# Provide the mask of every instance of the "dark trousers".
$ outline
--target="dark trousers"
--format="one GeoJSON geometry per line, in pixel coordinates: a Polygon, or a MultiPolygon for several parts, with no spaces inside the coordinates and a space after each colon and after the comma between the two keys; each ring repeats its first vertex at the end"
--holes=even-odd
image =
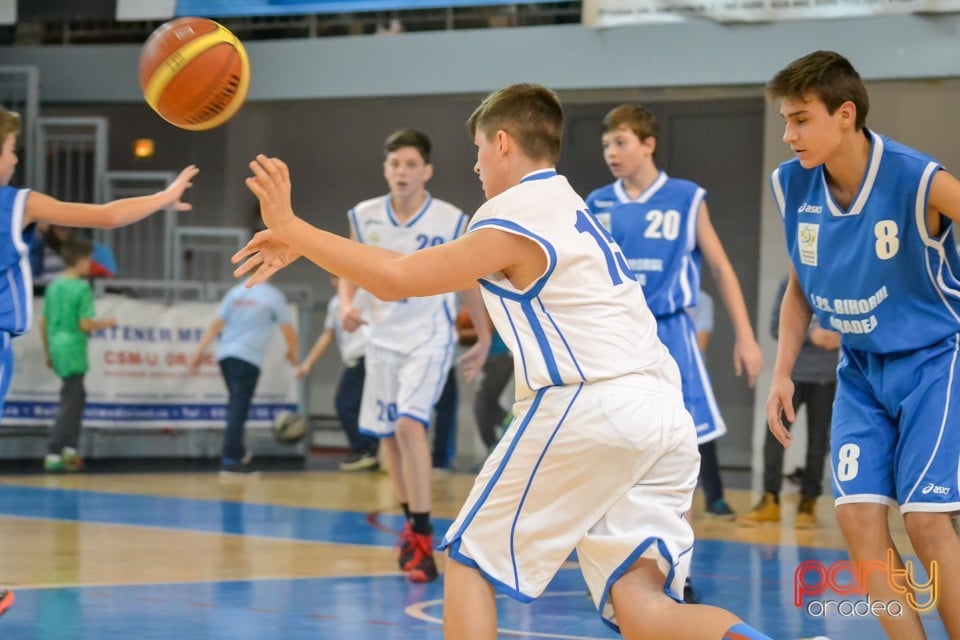
{"type": "Polygon", "coordinates": [[[698,446],[701,458],[699,477],[699,483],[704,493],[707,505],[710,505],[724,497],[724,489],[721,476],[715,439],[698,446]]]}
{"type": "Polygon", "coordinates": [[[65,447],[77,448],[78,444],[86,398],[84,382],[84,374],[76,374],[62,378],[59,404],[56,418],[54,423],[51,440],[49,444],[49,454],[60,454],[65,447]]]}
{"type": "Polygon", "coordinates": [[[350,449],[353,453],[366,454],[373,456],[377,455],[379,440],[359,432],[359,419],[365,374],[364,359],[360,358],[357,364],[344,370],[338,383],[334,400],[336,412],[349,443],[350,449]]]}
{"type": "Polygon", "coordinates": [[[483,367],[481,380],[477,389],[474,402],[474,416],[482,441],[488,450],[493,448],[499,439],[498,429],[502,424],[508,413],[500,404],[500,397],[511,378],[514,370],[513,357],[509,352],[488,357],[483,367]]]}
{"type": "Polygon", "coordinates": [[[244,437],[244,429],[260,373],[260,368],[242,359],[228,357],[219,361],[220,369],[228,390],[228,401],[226,409],[226,426],[223,444],[222,463],[238,463],[245,456],[244,437]]]}
{"type": "Polygon", "coordinates": [[[432,454],[432,467],[437,468],[450,468],[456,454],[456,443],[458,400],[458,389],[456,367],[451,367],[446,382],[439,398],[434,408],[434,438],[432,454]]]}
{"type": "MultiPolygon", "coordinates": [[[[793,398],[793,404],[795,411],[806,404],[808,435],[805,466],[801,487],[801,496],[808,498],[815,498],[821,495],[825,460],[828,451],[833,404],[836,388],[836,382],[824,383],[795,382],[795,392],[793,398]]],[[[764,445],[764,491],[779,494],[783,479],[784,449],[768,429],[764,445]]],[[[788,429],[792,428],[793,424],[787,424],[788,429]]]]}

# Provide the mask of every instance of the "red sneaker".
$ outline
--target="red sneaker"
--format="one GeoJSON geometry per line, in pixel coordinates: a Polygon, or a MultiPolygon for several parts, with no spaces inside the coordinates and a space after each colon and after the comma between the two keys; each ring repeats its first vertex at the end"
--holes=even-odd
{"type": "Polygon", "coordinates": [[[414,550],[412,538],[413,532],[409,522],[405,522],[404,526],[399,535],[398,543],[399,551],[398,563],[401,570],[406,570],[406,566],[414,556],[414,550]]]}
{"type": "Polygon", "coordinates": [[[0,615],[2,615],[14,604],[15,600],[15,596],[13,592],[9,590],[0,589],[0,615]]]}
{"type": "Polygon", "coordinates": [[[433,582],[438,576],[438,572],[433,555],[433,536],[420,534],[411,531],[411,538],[414,555],[404,567],[410,581],[417,583],[433,582]]]}

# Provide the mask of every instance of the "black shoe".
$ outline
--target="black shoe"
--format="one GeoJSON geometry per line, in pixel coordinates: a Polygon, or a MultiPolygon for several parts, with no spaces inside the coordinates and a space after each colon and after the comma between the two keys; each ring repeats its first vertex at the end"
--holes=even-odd
{"type": "Polygon", "coordinates": [[[688,577],[684,583],[683,594],[683,599],[686,604],[699,604],[701,600],[700,594],[693,586],[690,579],[688,577]]]}
{"type": "Polygon", "coordinates": [[[339,464],[340,471],[350,471],[373,470],[379,467],[379,463],[376,456],[368,452],[358,452],[352,454],[344,461],[339,464]]]}
{"type": "Polygon", "coordinates": [[[252,477],[260,474],[251,463],[252,455],[248,453],[240,461],[230,460],[222,460],[220,468],[220,477],[252,477]]]}

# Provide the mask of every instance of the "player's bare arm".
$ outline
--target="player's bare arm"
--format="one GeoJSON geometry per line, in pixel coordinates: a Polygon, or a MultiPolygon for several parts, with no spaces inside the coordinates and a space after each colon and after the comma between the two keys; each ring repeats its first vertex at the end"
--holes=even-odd
{"type": "Polygon", "coordinates": [[[784,447],[788,447],[794,438],[782,422],[781,415],[785,416],[788,422],[796,421],[792,402],[794,389],[792,378],[792,372],[809,327],[812,311],[800,287],[795,270],[791,267],[788,283],[780,310],[778,347],[771,385],[766,406],[768,425],[771,432],[784,447]]]}
{"type": "Polygon", "coordinates": [[[735,331],[735,340],[733,357],[735,371],[738,376],[746,372],[750,388],[754,386],[763,368],[763,355],[754,335],[739,281],[712,223],[705,203],[701,203],[697,221],[697,243],[710,268],[735,331]]]}
{"type": "MultiPolygon", "coordinates": [[[[367,322],[362,316],[362,312],[353,305],[358,288],[355,284],[341,277],[338,283],[338,294],[340,302],[339,309],[339,315],[341,324],[346,331],[351,332],[356,330],[367,322]]],[[[351,231],[350,240],[357,241],[355,233],[351,231]]]]}
{"type": "Polygon", "coordinates": [[[405,255],[356,242],[316,228],[295,216],[290,203],[290,181],[288,167],[281,160],[260,155],[250,166],[254,175],[247,179],[247,185],[261,203],[261,213],[268,230],[259,233],[232,258],[234,263],[243,263],[235,271],[236,276],[253,272],[248,285],[263,281],[302,255],[324,269],[356,284],[383,301],[472,289],[478,278],[501,271],[521,290],[545,272],[547,260],[541,248],[532,241],[517,235],[493,229],[476,230],[454,241],[405,255]]]}
{"type": "Polygon", "coordinates": [[[940,216],[941,214],[954,221],[960,222],[960,181],[948,172],[941,170],[934,175],[931,184],[928,200],[927,223],[931,235],[939,235],[942,226],[940,216]]]}
{"type": "Polygon", "coordinates": [[[180,201],[186,189],[192,186],[192,181],[199,171],[196,166],[190,165],[179,173],[167,188],[154,194],[121,199],[102,204],[92,204],[61,201],[42,193],[31,191],[27,198],[24,217],[24,226],[40,221],[67,226],[110,228],[126,225],[141,219],[161,209],[169,207],[179,211],[187,211],[192,209],[192,204],[180,201]]]}
{"type": "Polygon", "coordinates": [[[480,373],[486,360],[492,340],[492,335],[488,317],[479,288],[475,287],[460,293],[461,301],[469,316],[476,332],[476,342],[462,355],[457,360],[466,381],[472,382],[480,373]]]}

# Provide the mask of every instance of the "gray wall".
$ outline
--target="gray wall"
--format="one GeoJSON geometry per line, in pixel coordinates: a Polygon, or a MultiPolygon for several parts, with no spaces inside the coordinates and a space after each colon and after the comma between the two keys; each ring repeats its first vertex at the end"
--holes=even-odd
{"type": "MultiPolygon", "coordinates": [[[[654,88],[759,85],[789,60],[817,48],[837,49],[853,59],[867,79],[885,79],[954,76],[960,71],[960,14],[940,14],[722,25],[705,20],[594,31],[576,25],[562,26],[408,33],[389,36],[360,36],[278,41],[256,41],[248,44],[253,73],[250,96],[253,100],[443,94],[486,92],[512,82],[533,80],[557,89],[654,88]]],[[[81,47],[0,47],[0,64],[37,64],[42,68],[45,101],[134,102],[140,100],[137,78],[138,47],[127,45],[94,45],[81,47]]]]}
{"type": "MultiPolygon", "coordinates": [[[[55,47],[0,47],[0,64],[36,64],[41,70],[42,115],[107,115],[111,124],[110,169],[173,169],[193,161],[202,167],[186,224],[252,226],[256,204],[243,185],[248,160],[257,152],[280,155],[291,164],[296,210],[315,223],[336,232],[346,232],[344,212],[359,199],[383,192],[380,145],[384,136],[398,126],[422,127],[434,137],[437,171],[430,190],[470,211],[483,197],[472,171],[472,149],[461,124],[482,96],[491,89],[516,81],[537,81],[559,90],[567,108],[568,128],[561,170],[584,192],[608,179],[597,145],[599,116],[612,104],[631,100],[651,105],[664,121],[666,144],[658,161],[671,173],[701,182],[708,188],[715,222],[740,276],[770,368],[776,350],[766,329],[772,294],[785,268],[780,224],[766,188],[766,175],[786,157],[776,105],[763,106],[762,83],[789,60],[817,48],[834,48],[849,56],[871,83],[872,111],[869,121],[876,129],[930,152],[950,167],[960,162],[949,133],[960,99],[957,80],[941,79],[960,76],[960,15],[940,15],[722,26],[704,21],[598,31],[568,26],[249,43],[254,78],[248,103],[230,123],[210,132],[188,133],[165,124],[143,104],[136,82],[137,46],[55,47]],[[157,155],[151,160],[133,161],[131,141],[144,135],[157,139],[157,155]]],[[[762,438],[766,373],[754,397],[729,374],[729,326],[719,305],[716,337],[708,358],[732,434],[721,442],[721,461],[739,466],[748,462],[752,426],[754,445],[762,438]]],[[[337,363],[329,357],[314,382],[315,409],[327,412],[337,363]]],[[[282,276],[284,281],[312,283],[329,293],[325,277],[308,265],[297,265],[282,276]]],[[[313,327],[318,330],[323,313],[317,312],[313,327]]]]}

